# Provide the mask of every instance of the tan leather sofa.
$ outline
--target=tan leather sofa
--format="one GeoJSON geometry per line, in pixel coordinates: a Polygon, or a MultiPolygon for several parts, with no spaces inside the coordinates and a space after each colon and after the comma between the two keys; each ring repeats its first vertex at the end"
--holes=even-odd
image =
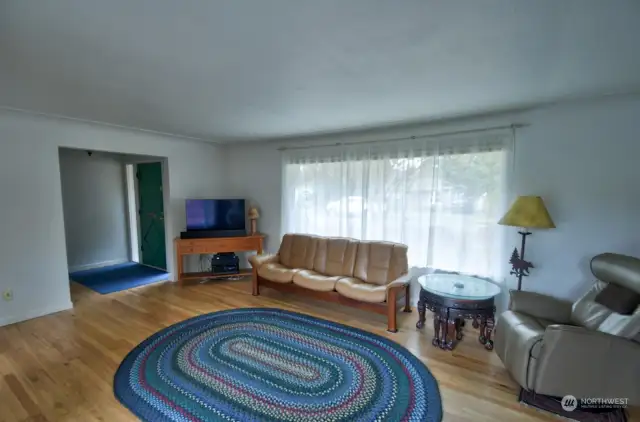
{"type": "Polygon", "coordinates": [[[399,301],[404,300],[405,312],[410,312],[409,295],[409,282],[407,256],[407,246],[397,243],[360,241],[348,238],[337,238],[298,234],[287,234],[283,237],[278,253],[274,255],[257,255],[249,258],[253,271],[253,295],[259,295],[260,286],[311,296],[315,298],[336,302],[388,315],[388,331],[397,332],[396,315],[399,301]]]}
{"type": "Polygon", "coordinates": [[[598,280],[588,292],[573,304],[541,294],[522,291],[511,291],[510,309],[499,316],[496,326],[494,342],[495,350],[514,379],[524,388],[539,394],[560,397],[572,395],[578,398],[628,398],[628,405],[640,405],[640,305],[627,316],[617,313],[597,302],[595,297],[611,283],[626,289],[626,297],[631,297],[640,292],[640,259],[617,254],[607,253],[594,257],[591,262],[591,271],[598,280]]]}

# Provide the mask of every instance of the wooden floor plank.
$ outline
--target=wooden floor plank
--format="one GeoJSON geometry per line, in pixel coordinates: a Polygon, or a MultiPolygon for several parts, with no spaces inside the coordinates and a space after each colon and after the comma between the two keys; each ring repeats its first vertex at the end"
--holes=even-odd
{"type": "Polygon", "coordinates": [[[34,417],[40,414],[40,409],[18,378],[13,373],[8,375],[4,376],[4,381],[8,387],[8,389],[18,401],[24,410],[24,411],[28,417],[34,417]]]}
{"type": "MultiPolygon", "coordinates": [[[[0,422],[47,421],[136,421],[135,417],[118,403],[112,392],[113,376],[120,362],[133,347],[158,330],[185,319],[217,310],[251,307],[271,307],[291,310],[357,327],[386,337],[403,345],[425,363],[439,382],[444,408],[444,420],[453,422],[514,421],[532,422],[555,421],[554,417],[523,406],[517,402],[518,388],[494,353],[486,351],[477,341],[477,331],[467,326],[464,339],[452,353],[431,346],[432,326],[428,321],[423,331],[415,330],[416,313],[399,314],[399,333],[387,333],[385,316],[263,289],[259,297],[251,297],[249,281],[235,281],[219,281],[180,287],[172,283],[162,283],[107,295],[100,295],[72,282],[72,299],[75,309],[0,328],[0,422]]],[[[638,420],[638,413],[635,409],[631,420],[638,420]]]]}

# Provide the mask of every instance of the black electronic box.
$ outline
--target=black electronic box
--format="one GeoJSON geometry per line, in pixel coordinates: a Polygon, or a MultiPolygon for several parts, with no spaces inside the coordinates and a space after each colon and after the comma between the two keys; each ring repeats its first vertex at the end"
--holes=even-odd
{"type": "Polygon", "coordinates": [[[212,256],[211,263],[211,273],[218,275],[231,275],[239,273],[239,260],[238,256],[234,253],[217,253],[212,256]]]}

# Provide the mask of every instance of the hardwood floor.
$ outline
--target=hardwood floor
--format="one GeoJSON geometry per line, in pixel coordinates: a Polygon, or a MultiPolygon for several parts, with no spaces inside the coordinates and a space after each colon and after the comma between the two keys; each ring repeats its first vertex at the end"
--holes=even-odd
{"type": "Polygon", "coordinates": [[[112,391],[112,380],[119,363],[132,348],[159,329],[193,316],[214,311],[242,307],[276,307],[304,313],[358,327],[390,338],[406,347],[426,364],[439,382],[445,414],[444,421],[552,421],[556,418],[520,405],[517,400],[517,388],[494,353],[486,351],[477,341],[477,333],[469,324],[465,327],[466,337],[452,353],[434,348],[430,343],[432,333],[429,322],[421,333],[414,328],[418,313],[399,314],[399,332],[391,335],[385,331],[386,323],[384,316],[327,303],[298,298],[264,288],[260,297],[251,297],[249,281],[223,281],[179,287],[173,283],[163,283],[103,296],[72,282],[72,296],[75,306],[72,310],[0,328],[0,422],[29,421],[79,421],[128,421],[137,419],[114,399],[112,391]]]}

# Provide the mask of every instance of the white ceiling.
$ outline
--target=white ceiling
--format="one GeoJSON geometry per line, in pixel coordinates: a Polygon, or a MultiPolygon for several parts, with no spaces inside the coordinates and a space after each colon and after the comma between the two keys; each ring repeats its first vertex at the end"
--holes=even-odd
{"type": "Polygon", "coordinates": [[[51,1],[1,0],[0,5],[0,105],[219,141],[270,138],[346,130],[480,113],[562,99],[640,90],[640,0],[59,0],[51,1]]]}

